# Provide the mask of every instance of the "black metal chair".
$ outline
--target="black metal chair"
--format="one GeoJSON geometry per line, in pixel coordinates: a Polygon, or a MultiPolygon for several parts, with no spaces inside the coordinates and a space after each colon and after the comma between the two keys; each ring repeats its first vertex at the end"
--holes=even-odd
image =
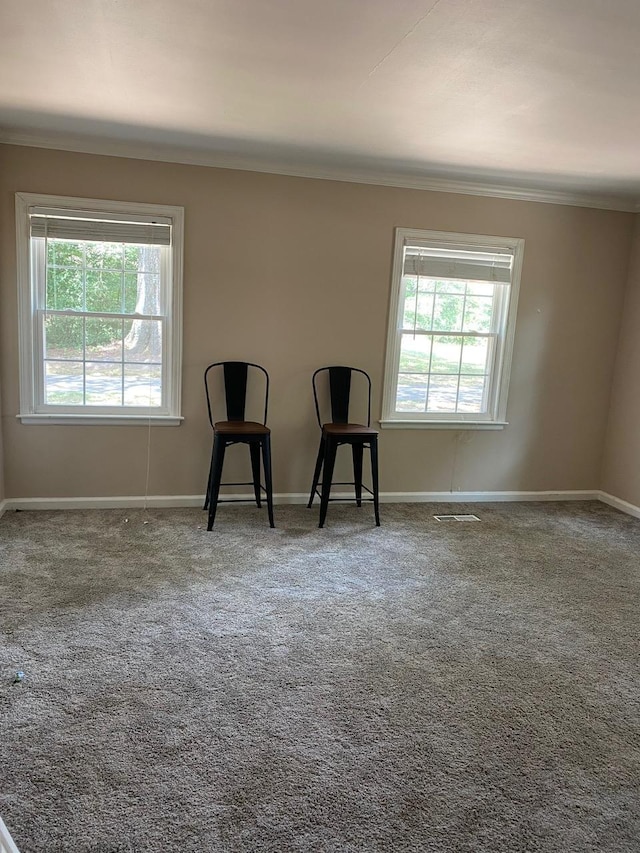
{"type": "Polygon", "coordinates": [[[311,508],[316,493],[321,498],[319,528],[324,527],[329,501],[350,500],[345,498],[331,498],[330,494],[337,449],[341,444],[351,445],[353,461],[354,481],[338,483],[334,485],[354,485],[356,505],[361,508],[363,489],[372,496],[363,500],[373,502],[376,526],[380,526],[379,509],[378,463],[378,432],[370,427],[371,413],[371,380],[366,372],[357,368],[342,366],[322,367],[314,372],[312,382],[318,424],[322,431],[308,507],[311,508]],[[367,425],[349,422],[349,411],[351,394],[352,374],[360,374],[365,378],[367,387],[367,425]],[[317,376],[324,373],[328,374],[331,415],[331,421],[322,423],[318,394],[317,376]],[[372,484],[372,489],[362,485],[363,450],[370,449],[372,484]],[[322,489],[318,493],[319,483],[322,489]]]}
{"type": "Polygon", "coordinates": [[[265,492],[270,526],[274,528],[273,510],[270,429],[266,426],[269,392],[269,377],[267,371],[259,365],[245,362],[227,361],[210,364],[205,370],[204,379],[209,419],[213,430],[213,445],[204,509],[208,509],[208,521],[207,530],[211,531],[214,523],[218,502],[242,502],[248,499],[229,498],[219,501],[220,486],[236,486],[253,485],[256,505],[261,508],[261,491],[265,492]],[[249,444],[253,481],[240,483],[220,483],[226,448],[237,443],[249,444]],[[261,370],[265,381],[263,423],[245,420],[248,381],[251,369],[259,378],[261,370]],[[211,401],[212,394],[210,387],[213,368],[222,368],[227,420],[214,422],[211,401]],[[265,483],[263,487],[260,480],[260,455],[261,451],[265,483]]]}

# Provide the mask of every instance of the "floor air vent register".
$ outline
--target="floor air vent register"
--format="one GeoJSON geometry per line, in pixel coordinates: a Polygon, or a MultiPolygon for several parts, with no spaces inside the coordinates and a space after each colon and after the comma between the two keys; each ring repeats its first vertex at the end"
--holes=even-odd
{"type": "Polygon", "coordinates": [[[447,522],[451,521],[462,522],[479,522],[480,518],[473,514],[445,514],[441,515],[433,515],[434,519],[440,522],[447,522]]]}

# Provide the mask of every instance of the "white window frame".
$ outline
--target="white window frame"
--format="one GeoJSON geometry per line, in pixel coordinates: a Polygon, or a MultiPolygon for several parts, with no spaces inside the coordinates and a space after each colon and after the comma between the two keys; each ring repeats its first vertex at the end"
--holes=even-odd
{"type": "Polygon", "coordinates": [[[20,411],[17,417],[25,424],[96,424],[131,425],[137,423],[173,426],[181,424],[182,296],[184,208],[174,206],[57,196],[32,193],[16,193],[16,222],[20,379],[20,411]],[[41,279],[34,268],[37,264],[36,253],[32,249],[30,233],[29,212],[33,207],[54,208],[71,212],[88,211],[147,220],[151,217],[170,219],[172,231],[171,245],[162,277],[170,291],[167,295],[168,312],[164,321],[163,350],[163,403],[162,407],[137,408],[121,406],[65,406],[46,404],[44,400],[43,373],[44,357],[37,313],[42,310],[44,297],[41,279]]]}
{"type": "Polygon", "coordinates": [[[396,228],[385,369],[382,413],[380,424],[382,428],[481,429],[503,429],[506,425],[507,402],[524,247],[524,239],[402,228],[396,228]],[[497,332],[497,349],[490,381],[488,409],[486,413],[456,413],[396,412],[395,407],[399,370],[401,338],[404,317],[403,268],[405,246],[417,244],[432,244],[462,249],[476,246],[488,249],[504,249],[513,254],[511,283],[507,285],[499,306],[497,332]]]}

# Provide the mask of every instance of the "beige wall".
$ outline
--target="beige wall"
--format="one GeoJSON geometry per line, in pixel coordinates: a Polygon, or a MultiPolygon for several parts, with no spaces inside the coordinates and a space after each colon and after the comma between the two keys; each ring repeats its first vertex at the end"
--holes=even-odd
{"type": "MultiPolygon", "coordinates": [[[[2,361],[3,357],[1,347],[0,350],[0,504],[5,500],[4,461],[3,428],[4,421],[2,415],[2,361]]],[[[12,226],[10,222],[7,218],[7,210],[5,205],[0,205],[0,252],[4,252],[5,240],[5,235],[11,231],[12,226]]],[[[4,157],[6,149],[0,144],[0,184],[2,181],[2,176],[5,170],[4,157]]],[[[0,269],[0,290],[3,290],[5,269],[0,269]]],[[[0,299],[0,321],[3,303],[0,299]]]]}
{"type": "Polygon", "coordinates": [[[210,450],[210,436],[202,392],[202,370],[209,361],[233,358],[259,361],[272,375],[271,427],[273,431],[274,483],[277,493],[308,491],[317,442],[309,379],[314,368],[327,363],[349,363],[370,371],[375,387],[374,414],[380,411],[393,234],[395,226],[524,237],[526,244],[508,412],[509,428],[498,432],[428,430],[384,431],[381,435],[381,489],[389,491],[596,489],[599,485],[606,417],[633,222],[631,214],[552,205],[306,179],[6,146],[1,175],[1,374],[6,493],[11,497],[141,495],[145,487],[147,428],[140,427],[27,426],[19,423],[15,268],[14,193],[20,191],[184,205],[185,211],[183,426],[152,429],[150,495],[186,495],[203,493],[210,450]]]}
{"type": "Polygon", "coordinates": [[[2,423],[3,425],[1,409],[0,407],[0,504],[4,501],[5,497],[4,476],[4,451],[3,446],[2,423]]]}
{"type": "Polygon", "coordinates": [[[640,507],[640,277],[640,216],[635,216],[636,223],[616,361],[602,473],[602,489],[610,494],[629,502],[640,507]]]}

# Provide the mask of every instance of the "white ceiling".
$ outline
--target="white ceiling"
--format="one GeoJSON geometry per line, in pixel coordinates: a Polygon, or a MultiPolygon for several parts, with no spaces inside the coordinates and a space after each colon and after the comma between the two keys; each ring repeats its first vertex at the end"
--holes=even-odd
{"type": "Polygon", "coordinates": [[[445,178],[476,184],[615,196],[631,204],[640,198],[640,0],[299,0],[2,0],[0,7],[0,140],[182,161],[206,163],[414,185],[445,178]]]}

